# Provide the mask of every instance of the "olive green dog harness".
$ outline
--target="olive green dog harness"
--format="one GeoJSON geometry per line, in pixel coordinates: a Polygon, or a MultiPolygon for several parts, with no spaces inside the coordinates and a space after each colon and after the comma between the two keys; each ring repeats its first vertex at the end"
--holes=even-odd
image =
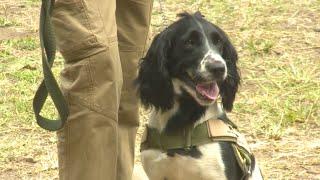
{"type": "Polygon", "coordinates": [[[178,149],[182,148],[187,150],[194,146],[198,146],[214,142],[230,142],[232,146],[238,163],[244,175],[242,179],[247,179],[251,173],[251,167],[253,160],[253,156],[245,139],[243,135],[239,133],[236,127],[233,123],[224,120],[216,119],[210,119],[194,127],[188,128],[180,132],[168,135],[169,134],[158,132],[160,130],[146,126],[142,139],[141,147],[141,151],[149,149],[158,149],[165,152],[171,149],[178,149]]]}

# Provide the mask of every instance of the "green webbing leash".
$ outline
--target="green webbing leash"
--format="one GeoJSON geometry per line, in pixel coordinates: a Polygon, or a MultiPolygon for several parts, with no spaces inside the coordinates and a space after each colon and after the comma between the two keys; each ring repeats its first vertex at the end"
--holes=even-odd
{"type": "Polygon", "coordinates": [[[33,107],[36,119],[39,126],[47,130],[54,131],[61,129],[65,123],[69,113],[67,104],[51,70],[55,58],[56,48],[54,32],[52,26],[51,18],[50,18],[52,10],[54,4],[54,0],[42,0],[41,10],[40,17],[40,25],[39,29],[40,33],[40,39],[42,58],[43,72],[44,78],[36,92],[35,96],[33,100],[33,107]],[[59,114],[60,119],[52,120],[39,115],[47,98],[49,93],[59,114]]]}

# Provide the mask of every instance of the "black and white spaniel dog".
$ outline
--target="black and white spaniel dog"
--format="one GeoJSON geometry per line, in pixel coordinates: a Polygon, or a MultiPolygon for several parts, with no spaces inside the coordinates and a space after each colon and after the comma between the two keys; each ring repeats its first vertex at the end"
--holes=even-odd
{"type": "MultiPolygon", "coordinates": [[[[191,124],[195,125],[211,118],[216,118],[224,114],[224,111],[232,111],[233,105],[240,81],[239,73],[236,65],[238,58],[237,53],[224,31],[208,21],[198,12],[194,14],[183,13],[179,15],[180,19],[172,24],[162,32],[155,37],[148,52],[141,62],[138,76],[136,80],[138,92],[143,105],[153,108],[148,124],[149,127],[155,128],[162,132],[169,133],[177,131],[191,124]],[[221,97],[221,104],[216,101],[221,97]]],[[[153,180],[238,180],[242,177],[240,168],[232,151],[232,147],[229,143],[219,142],[213,142],[208,144],[203,145],[193,148],[187,152],[180,150],[164,152],[156,149],[150,149],[141,151],[142,163],[148,177],[153,180]]],[[[252,175],[249,179],[257,180],[262,178],[258,165],[255,163],[252,175]]]]}

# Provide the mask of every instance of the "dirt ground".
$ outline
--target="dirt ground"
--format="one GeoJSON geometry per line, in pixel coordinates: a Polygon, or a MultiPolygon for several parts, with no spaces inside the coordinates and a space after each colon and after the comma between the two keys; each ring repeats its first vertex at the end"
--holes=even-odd
{"type": "MultiPolygon", "coordinates": [[[[246,136],[252,149],[255,154],[262,169],[265,179],[286,180],[320,180],[320,77],[320,0],[311,1],[219,1],[167,0],[160,6],[159,1],[155,1],[152,20],[152,34],[159,32],[167,24],[176,19],[175,14],[184,10],[192,11],[199,10],[209,19],[213,20],[227,32],[235,44],[240,55],[240,67],[243,79],[242,85],[236,101],[234,112],[228,114],[246,136]]],[[[0,180],[31,179],[58,179],[58,166],[55,133],[47,132],[39,128],[35,122],[31,107],[32,98],[41,78],[40,54],[37,36],[37,20],[39,12],[39,2],[35,0],[0,0],[0,151],[0,180]]],[[[140,126],[137,137],[136,163],[139,163],[139,144],[142,132],[140,126]]],[[[141,126],[147,121],[148,111],[141,109],[141,126]]],[[[63,61],[59,55],[54,71],[58,73],[63,65],[63,61]]]]}

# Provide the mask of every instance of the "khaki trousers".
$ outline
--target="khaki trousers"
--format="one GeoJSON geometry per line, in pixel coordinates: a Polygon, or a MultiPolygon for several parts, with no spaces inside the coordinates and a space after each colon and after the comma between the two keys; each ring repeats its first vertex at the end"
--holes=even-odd
{"type": "Polygon", "coordinates": [[[56,0],[53,12],[53,22],[55,29],[58,47],[65,60],[65,67],[61,73],[61,87],[70,107],[70,115],[64,128],[58,132],[59,178],[67,180],[127,180],[131,179],[134,160],[134,147],[136,131],[139,124],[137,99],[133,87],[133,80],[136,76],[138,60],[142,55],[145,48],[150,22],[152,4],[151,0],[56,0]]]}

